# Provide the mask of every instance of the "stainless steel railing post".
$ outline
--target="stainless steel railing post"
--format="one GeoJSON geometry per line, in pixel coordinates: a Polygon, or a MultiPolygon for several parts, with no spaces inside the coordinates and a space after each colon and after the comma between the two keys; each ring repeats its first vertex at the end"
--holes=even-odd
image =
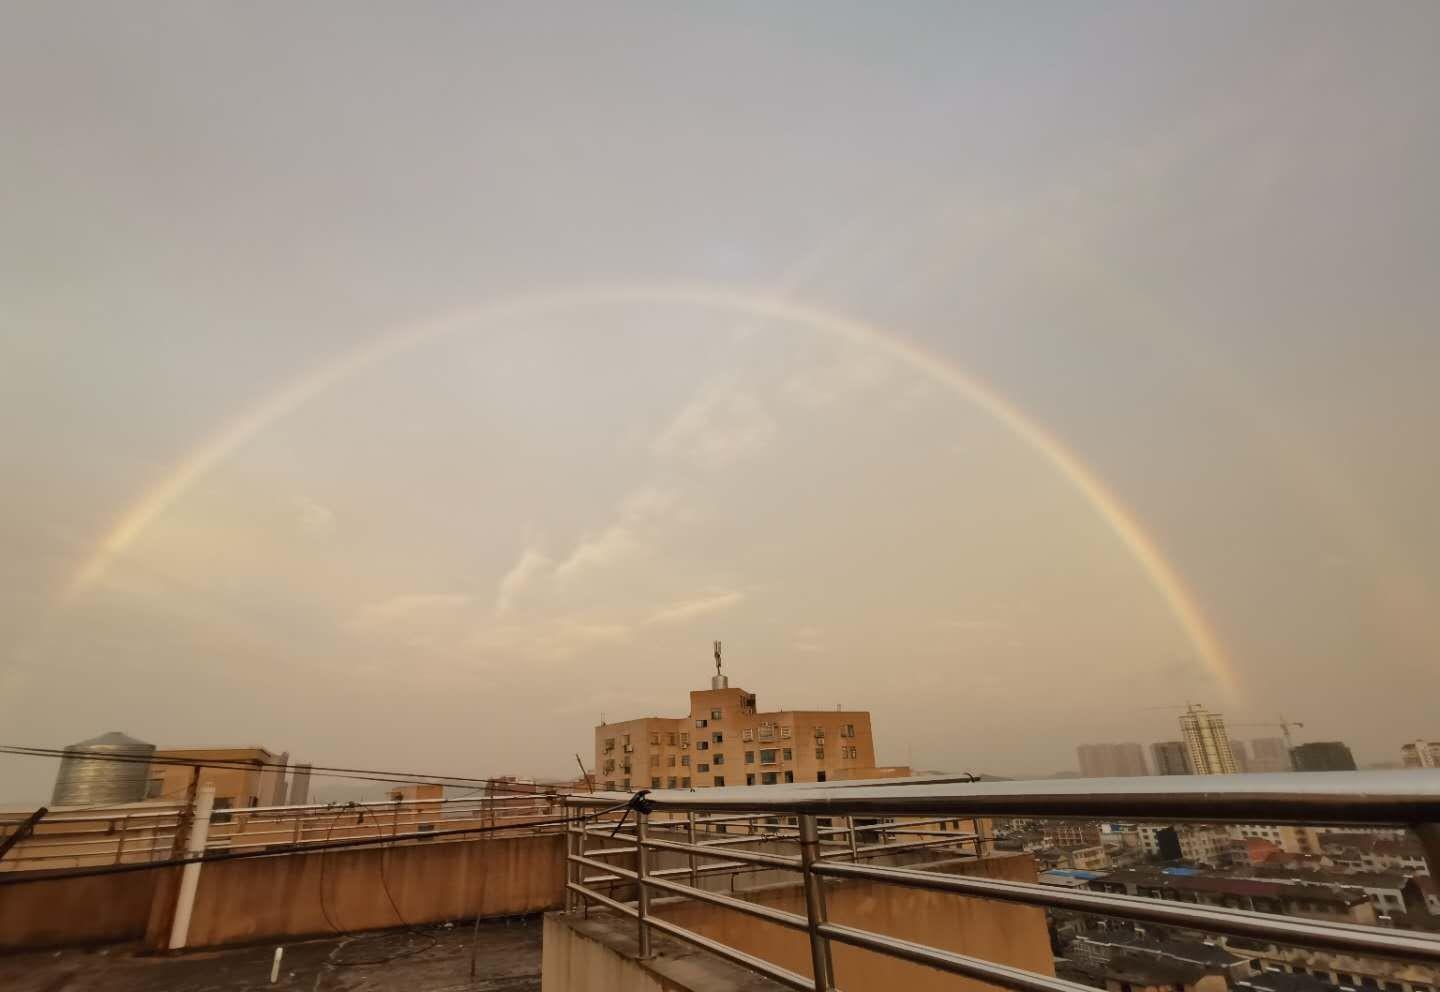
{"type": "Polygon", "coordinates": [[[565,913],[574,914],[577,895],[569,886],[580,883],[581,877],[577,871],[580,866],[570,860],[571,855],[576,854],[575,846],[575,827],[574,818],[579,812],[578,807],[573,807],[567,802],[564,806],[564,814],[566,838],[565,848],[566,856],[565,877],[567,883],[565,893],[565,913]]]}
{"type": "Polygon", "coordinates": [[[855,825],[855,818],[851,816],[846,817],[848,830],[847,830],[851,862],[858,862],[858,846],[855,825]]]}
{"type": "Polygon", "coordinates": [[[651,929],[648,922],[649,911],[648,860],[647,834],[648,822],[648,815],[642,811],[636,810],[636,862],[637,916],[639,955],[642,959],[651,957],[651,929]]]}
{"type": "MultiPolygon", "coordinates": [[[[692,809],[687,815],[688,825],[688,844],[696,845],[697,839],[695,813],[692,809]]],[[[697,858],[692,852],[689,856],[690,882],[691,887],[698,887],[697,858]]]]}
{"type": "Polygon", "coordinates": [[[810,938],[813,975],[817,992],[831,992],[834,988],[833,964],[829,941],[818,929],[827,921],[822,878],[814,872],[814,867],[820,859],[818,830],[815,815],[804,814],[799,817],[800,850],[809,938],[810,938]]]}
{"type": "Polygon", "coordinates": [[[1417,824],[1412,828],[1421,844],[1425,860],[1432,878],[1440,878],[1440,824],[1432,823],[1417,824]]]}

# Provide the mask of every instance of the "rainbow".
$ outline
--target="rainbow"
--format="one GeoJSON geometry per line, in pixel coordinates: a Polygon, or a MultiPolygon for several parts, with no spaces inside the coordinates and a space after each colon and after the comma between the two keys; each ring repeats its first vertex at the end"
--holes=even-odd
{"type": "Polygon", "coordinates": [[[1184,582],[1133,514],[1063,442],[985,383],[954,362],[927,351],[899,335],[852,317],[776,295],[705,284],[664,284],[591,287],[511,297],[393,329],[280,388],[206,438],[128,507],[64,586],[60,599],[69,603],[100,581],[112,564],[136,542],[148,527],[206,474],[257,435],[293,413],[322,392],[360,372],[436,338],[479,324],[572,309],[624,304],[685,305],[806,326],[846,340],[874,347],[946,388],[995,420],[1052,466],[1099,515],[1127,549],[1167,605],[1199,659],[1225,690],[1232,691],[1236,684],[1233,668],[1217,635],[1184,582]]]}

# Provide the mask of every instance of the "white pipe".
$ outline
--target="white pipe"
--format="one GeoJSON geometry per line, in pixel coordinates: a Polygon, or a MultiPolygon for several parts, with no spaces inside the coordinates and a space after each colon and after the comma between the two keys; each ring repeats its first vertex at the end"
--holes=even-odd
{"type": "Polygon", "coordinates": [[[174,950],[183,948],[186,944],[201,867],[198,858],[205,850],[215,793],[214,784],[207,783],[201,787],[196,798],[186,852],[188,858],[196,859],[184,864],[168,948],[174,950]]]}
{"type": "Polygon", "coordinates": [[[270,983],[275,984],[278,980],[282,957],[284,950],[283,946],[276,946],[270,977],[270,983]]]}

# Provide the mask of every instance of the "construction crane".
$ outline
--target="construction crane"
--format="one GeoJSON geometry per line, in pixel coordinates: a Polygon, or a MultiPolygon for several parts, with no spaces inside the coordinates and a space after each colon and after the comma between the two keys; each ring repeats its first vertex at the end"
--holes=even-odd
{"type": "Polygon", "coordinates": [[[1277,722],[1236,723],[1234,727],[1262,727],[1272,729],[1280,729],[1284,740],[1287,754],[1293,749],[1293,741],[1291,735],[1291,728],[1300,729],[1304,727],[1303,722],[1287,720],[1282,713],[1277,722]]]}

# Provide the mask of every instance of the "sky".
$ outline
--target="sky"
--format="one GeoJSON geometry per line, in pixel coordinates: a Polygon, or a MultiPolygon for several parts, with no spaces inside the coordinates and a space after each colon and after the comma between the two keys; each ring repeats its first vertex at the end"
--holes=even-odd
{"type": "MultiPolygon", "coordinates": [[[[1297,740],[1346,740],[1362,762],[1394,761],[1406,739],[1440,736],[1440,458],[1440,279],[1439,7],[1432,3],[616,4],[153,3],[98,5],[9,2],[0,58],[0,743],[59,747],[113,729],[162,745],[262,745],[314,763],[468,774],[569,775],[600,720],[685,713],[687,690],[708,686],[712,640],[724,640],[727,674],[769,708],[868,708],[881,762],[1008,775],[1073,769],[1077,743],[1171,739],[1186,701],[1223,712],[1237,737],[1271,737],[1280,714],[1305,723],[1297,740]]],[[[14,757],[0,763],[0,800],[45,799],[54,763],[14,757]]]]}

